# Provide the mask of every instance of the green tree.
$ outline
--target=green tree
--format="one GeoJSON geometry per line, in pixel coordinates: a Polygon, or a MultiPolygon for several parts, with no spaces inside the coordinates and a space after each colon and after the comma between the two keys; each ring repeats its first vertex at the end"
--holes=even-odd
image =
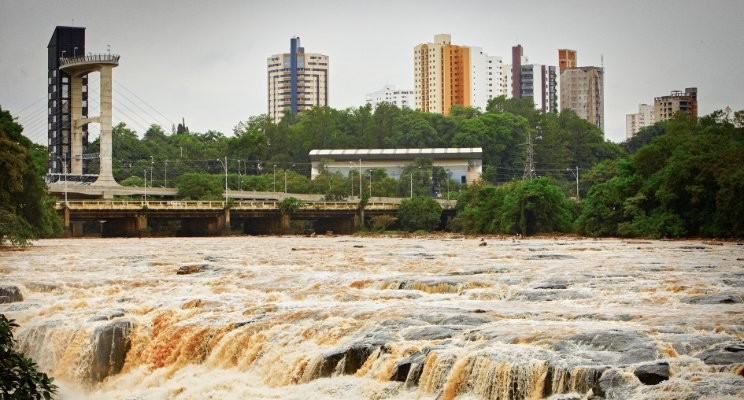
{"type": "Polygon", "coordinates": [[[14,348],[15,342],[12,330],[19,326],[12,320],[8,320],[4,315],[0,313],[0,397],[4,399],[51,399],[58,388],[53,383],[53,378],[38,370],[38,366],[29,358],[18,352],[14,348]]]}
{"type": "Polygon", "coordinates": [[[572,231],[573,217],[570,205],[563,192],[548,178],[543,177],[535,179],[515,182],[508,185],[507,191],[503,199],[503,204],[499,213],[501,231],[526,235],[541,233],[566,232],[572,231]]]}
{"type": "Polygon", "coordinates": [[[196,173],[190,172],[182,175],[178,178],[177,184],[178,194],[180,198],[195,200],[219,200],[224,195],[224,178],[217,175],[211,175],[204,173],[196,173]]]}
{"type": "Polygon", "coordinates": [[[400,205],[398,213],[398,217],[404,230],[411,231],[422,230],[431,231],[435,230],[440,223],[442,210],[440,205],[432,198],[424,196],[417,196],[412,198],[403,200],[400,205]]]}
{"type": "Polygon", "coordinates": [[[0,245],[7,241],[13,244],[27,244],[28,240],[40,237],[46,237],[61,233],[63,223],[52,207],[54,202],[46,193],[46,186],[42,178],[44,165],[38,162],[40,149],[32,144],[30,140],[22,135],[22,128],[7,111],[0,109],[0,245]]]}

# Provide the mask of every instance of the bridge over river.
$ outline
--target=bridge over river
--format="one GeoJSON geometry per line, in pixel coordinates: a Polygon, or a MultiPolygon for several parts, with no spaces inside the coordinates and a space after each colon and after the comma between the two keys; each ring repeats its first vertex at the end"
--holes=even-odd
{"type": "MultiPolygon", "coordinates": [[[[369,226],[369,218],[378,215],[396,216],[401,199],[380,198],[369,201],[362,209],[356,201],[327,202],[323,201],[304,201],[296,209],[286,212],[281,212],[278,200],[187,201],[148,201],[80,200],[56,202],[55,208],[64,219],[65,233],[69,236],[83,236],[87,235],[140,237],[153,235],[158,236],[199,236],[224,235],[235,233],[254,234],[276,234],[306,232],[325,233],[331,232],[344,234],[356,232],[364,225],[369,226]]],[[[442,200],[442,225],[454,214],[455,201],[442,200]]],[[[290,196],[306,197],[315,195],[292,195],[290,196]]]]}

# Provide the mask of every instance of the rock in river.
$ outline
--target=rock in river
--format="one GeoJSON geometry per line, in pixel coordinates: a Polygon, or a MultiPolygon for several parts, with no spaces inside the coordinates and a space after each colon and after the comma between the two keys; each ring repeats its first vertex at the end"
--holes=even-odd
{"type": "Polygon", "coordinates": [[[23,301],[23,297],[20,290],[17,286],[5,285],[0,285],[0,303],[7,303],[18,302],[23,301]]]}
{"type": "Polygon", "coordinates": [[[106,377],[116,374],[121,371],[127,354],[131,346],[131,339],[130,335],[134,324],[131,320],[118,320],[95,328],[92,339],[93,343],[93,353],[92,360],[89,372],[89,377],[92,381],[97,382],[103,381],[106,377]]]}

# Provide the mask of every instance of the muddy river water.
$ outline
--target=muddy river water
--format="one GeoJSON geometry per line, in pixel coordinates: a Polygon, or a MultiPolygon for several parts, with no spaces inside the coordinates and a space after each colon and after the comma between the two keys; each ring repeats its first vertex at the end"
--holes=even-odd
{"type": "Polygon", "coordinates": [[[0,287],[18,289],[24,299],[0,305],[1,312],[21,325],[15,332],[19,348],[55,378],[62,399],[600,399],[744,399],[744,245],[733,242],[677,241],[553,238],[532,239],[443,237],[284,237],[251,237],[41,240],[29,249],[0,252],[0,287]]]}

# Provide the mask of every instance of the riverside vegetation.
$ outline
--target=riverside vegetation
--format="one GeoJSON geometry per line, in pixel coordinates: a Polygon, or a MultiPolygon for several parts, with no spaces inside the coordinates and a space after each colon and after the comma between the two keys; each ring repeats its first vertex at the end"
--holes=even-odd
{"type": "MultiPolygon", "coordinates": [[[[498,98],[491,100],[485,111],[455,106],[449,115],[433,114],[382,104],[373,111],[369,106],[339,110],[321,106],[298,115],[288,115],[275,124],[265,114],[237,124],[231,137],[215,131],[196,133],[181,124],[170,135],[154,124],[141,136],[120,122],[113,130],[114,176],[122,185],[143,185],[149,173],[148,185],[177,187],[183,199],[222,199],[225,182],[224,166],[218,161],[228,157],[227,183],[230,189],[273,191],[286,187],[290,193],[321,193],[328,200],[344,200],[364,187],[364,195],[410,197],[437,195],[458,200],[457,215],[446,228],[467,233],[578,233],[591,236],[683,237],[688,236],[737,237],[744,235],[744,111],[721,110],[697,119],[681,114],[647,128],[620,145],[604,140],[602,132],[567,109],[556,114],[535,110],[530,100],[498,98]],[[309,181],[309,150],[319,148],[391,148],[396,147],[483,147],[483,182],[467,187],[452,179],[444,168],[433,167],[430,159],[418,159],[404,169],[400,180],[389,177],[382,168],[360,173],[353,169],[348,177],[322,166],[319,178],[309,181]],[[535,180],[521,180],[524,164],[524,144],[529,133],[535,138],[535,180]],[[581,176],[578,192],[573,173],[577,168],[581,176]]],[[[0,240],[20,245],[30,238],[54,235],[59,231],[59,221],[51,210],[40,177],[44,170],[44,149],[21,135],[22,129],[5,110],[1,113],[3,178],[0,193],[0,240]]],[[[430,221],[441,211],[418,200],[403,208],[395,226],[410,230],[435,230],[436,223],[408,223],[412,216],[428,210],[430,221]]],[[[86,151],[97,152],[98,140],[91,143],[86,151]]],[[[98,168],[91,162],[91,174],[98,168]]]]}

